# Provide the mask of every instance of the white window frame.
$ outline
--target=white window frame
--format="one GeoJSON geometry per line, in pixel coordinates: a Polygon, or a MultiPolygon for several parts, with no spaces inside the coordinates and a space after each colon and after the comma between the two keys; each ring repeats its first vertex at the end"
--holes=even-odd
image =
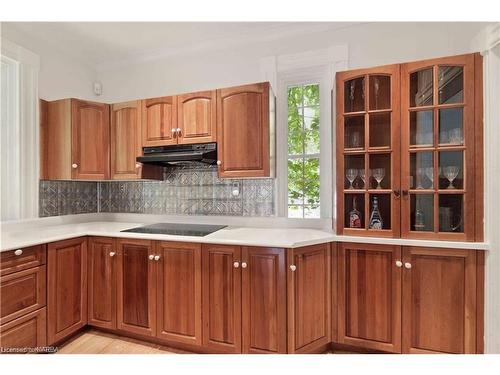
{"type": "Polygon", "coordinates": [[[15,219],[38,218],[39,169],[39,109],[38,86],[38,76],[40,61],[39,56],[28,50],[2,37],[1,42],[1,54],[7,58],[16,61],[18,65],[18,80],[19,84],[17,117],[16,122],[19,128],[19,142],[10,145],[9,149],[1,150],[2,155],[19,155],[18,160],[19,188],[15,195],[11,197],[19,206],[15,219]]]}

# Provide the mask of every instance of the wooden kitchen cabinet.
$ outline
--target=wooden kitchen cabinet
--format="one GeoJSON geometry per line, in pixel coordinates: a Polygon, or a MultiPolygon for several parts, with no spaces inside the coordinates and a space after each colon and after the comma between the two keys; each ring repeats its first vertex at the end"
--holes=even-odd
{"type": "Polygon", "coordinates": [[[242,247],[241,267],[242,279],[242,353],[286,353],[286,284],[285,261],[285,250],[277,248],[253,247],[242,247]]]}
{"type": "Polygon", "coordinates": [[[365,348],[397,353],[401,351],[401,285],[402,275],[401,250],[400,246],[351,243],[340,243],[339,248],[338,293],[338,343],[365,348]]]}
{"type": "Polygon", "coordinates": [[[287,262],[288,316],[288,353],[307,353],[322,350],[331,342],[331,299],[332,294],[331,281],[331,264],[330,243],[322,244],[287,250],[287,262]]]}
{"type": "Polygon", "coordinates": [[[24,248],[8,251],[0,252],[0,276],[6,275],[46,264],[46,245],[36,245],[24,248]]]}
{"type": "MultiPolygon", "coordinates": [[[[46,325],[47,321],[47,317],[46,308],[42,308],[0,326],[0,347],[7,350],[10,349],[18,350],[29,353],[30,349],[43,347],[47,345],[46,325]]],[[[19,351],[15,351],[12,353],[19,353],[19,351]]]]}
{"type": "Polygon", "coordinates": [[[403,281],[402,339],[403,345],[403,353],[474,353],[478,351],[476,347],[477,307],[477,282],[482,282],[477,277],[476,258],[477,250],[466,250],[413,247],[403,247],[403,260],[404,264],[403,281]]]}
{"type": "Polygon", "coordinates": [[[172,342],[176,342],[200,346],[202,345],[202,315],[201,244],[173,242],[156,242],[155,254],[160,257],[157,264],[157,337],[172,342]]]}
{"type": "Polygon", "coordinates": [[[161,97],[142,100],[142,124],[143,146],[147,147],[164,145],[170,145],[177,144],[178,127],[177,110],[177,96],[164,96],[166,97],[161,97]]]}
{"type": "Polygon", "coordinates": [[[47,279],[48,286],[47,320],[47,340],[49,345],[56,343],[74,333],[87,324],[87,241],[86,237],[79,238],[56,242],[48,244],[47,279]]]}
{"type": "Polygon", "coordinates": [[[41,147],[48,149],[43,153],[46,157],[44,172],[44,177],[51,180],[60,179],[81,179],[100,180],[109,178],[109,144],[110,138],[109,115],[109,105],[105,104],[73,99],[63,99],[49,102],[47,112],[48,121],[44,133],[44,138],[41,147]]]}
{"type": "Polygon", "coordinates": [[[275,146],[274,133],[275,119],[274,98],[268,82],[227,88],[217,90],[217,136],[219,164],[219,178],[272,177],[274,173],[274,152],[275,146]]]}
{"type": "Polygon", "coordinates": [[[156,332],[156,270],[154,256],[154,241],[134,239],[118,239],[117,242],[117,317],[117,329],[132,333],[148,336],[155,336],[156,332]]]}
{"type": "Polygon", "coordinates": [[[216,352],[235,353],[241,353],[242,344],[241,305],[241,249],[237,246],[211,245],[202,245],[202,258],[203,318],[203,346],[216,352]]]}
{"type": "Polygon", "coordinates": [[[116,240],[104,237],[90,237],[88,241],[88,324],[93,326],[110,329],[116,329],[116,280],[117,258],[116,240]]]}
{"type": "Polygon", "coordinates": [[[179,144],[203,143],[216,142],[216,90],[198,92],[183,94],[177,96],[178,114],[178,127],[180,130],[177,134],[179,144]]]}

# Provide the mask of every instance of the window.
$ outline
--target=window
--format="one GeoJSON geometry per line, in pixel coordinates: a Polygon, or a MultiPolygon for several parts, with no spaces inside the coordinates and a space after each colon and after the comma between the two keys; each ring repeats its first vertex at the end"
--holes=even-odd
{"type": "Polygon", "coordinates": [[[320,85],[315,83],[310,84],[287,86],[288,118],[288,130],[287,134],[288,154],[287,160],[288,192],[288,218],[320,218],[320,85]]]}

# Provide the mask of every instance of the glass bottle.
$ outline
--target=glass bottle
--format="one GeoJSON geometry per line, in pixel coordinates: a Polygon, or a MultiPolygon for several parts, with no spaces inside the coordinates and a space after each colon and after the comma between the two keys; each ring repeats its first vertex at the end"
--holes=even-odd
{"type": "Polygon", "coordinates": [[[378,198],[374,196],[373,201],[372,209],[369,222],[369,229],[373,229],[380,230],[383,228],[383,223],[381,215],[378,206],[378,198]]]}
{"type": "Polygon", "coordinates": [[[424,231],[425,229],[425,217],[423,212],[420,207],[420,201],[417,201],[417,205],[415,213],[415,230],[418,231],[424,231]]]}
{"type": "Polygon", "coordinates": [[[361,215],[359,211],[357,209],[357,204],[356,197],[353,197],[353,208],[349,213],[349,227],[352,228],[361,228],[361,215]]]}

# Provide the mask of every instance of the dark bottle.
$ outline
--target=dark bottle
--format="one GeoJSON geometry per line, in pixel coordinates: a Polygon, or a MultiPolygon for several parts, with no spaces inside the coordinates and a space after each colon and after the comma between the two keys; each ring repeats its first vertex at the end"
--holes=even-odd
{"type": "Polygon", "coordinates": [[[352,228],[361,228],[361,213],[357,210],[357,206],[356,197],[354,197],[353,200],[353,208],[349,213],[349,227],[352,228]]]}

